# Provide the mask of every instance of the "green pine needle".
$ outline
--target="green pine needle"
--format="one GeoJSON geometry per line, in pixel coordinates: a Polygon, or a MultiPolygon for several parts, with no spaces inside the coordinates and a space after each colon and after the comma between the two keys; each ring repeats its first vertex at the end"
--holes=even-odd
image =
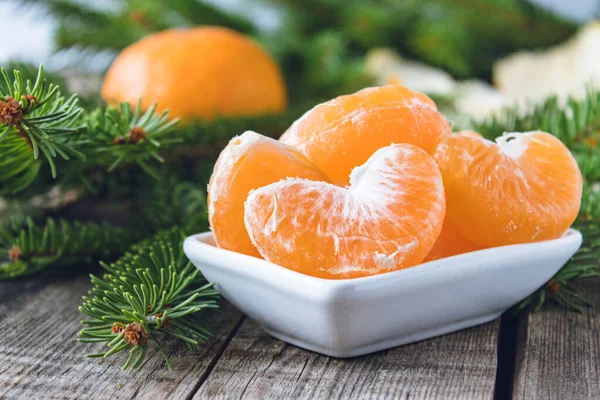
{"type": "MultiPolygon", "coordinates": [[[[517,131],[521,132],[539,130],[551,133],[558,137],[574,154],[577,159],[578,155],[586,163],[590,162],[587,156],[591,157],[594,161],[593,165],[597,166],[599,154],[598,149],[598,140],[600,140],[600,89],[589,86],[582,98],[571,97],[563,104],[554,95],[541,104],[534,107],[530,112],[523,114],[516,108],[510,108],[489,120],[480,122],[473,121],[473,129],[489,139],[493,139],[505,132],[512,132],[517,131]]],[[[587,177],[591,179],[597,179],[600,175],[599,171],[588,171],[589,167],[584,166],[581,171],[595,174],[587,177]]]]}
{"type": "Polygon", "coordinates": [[[47,219],[44,225],[36,225],[32,218],[14,218],[0,226],[0,280],[9,279],[33,274],[49,267],[60,266],[67,266],[91,261],[100,258],[117,256],[127,249],[136,239],[136,234],[129,230],[112,226],[107,223],[77,222],[57,221],[51,218],[47,219]]]}
{"type": "Polygon", "coordinates": [[[105,110],[99,109],[93,111],[89,116],[86,122],[87,128],[86,136],[87,142],[85,148],[90,160],[89,164],[104,165],[108,166],[108,172],[114,171],[122,163],[136,163],[143,169],[151,175],[158,178],[159,174],[147,162],[153,160],[163,163],[164,159],[158,151],[163,148],[182,141],[178,138],[173,138],[171,134],[174,126],[178,123],[178,119],[169,120],[168,110],[156,115],[156,104],[152,105],[148,110],[142,113],[141,101],[134,110],[129,103],[123,102],[114,107],[109,105],[105,110]]]}
{"type": "Polygon", "coordinates": [[[158,179],[160,175],[155,163],[163,163],[162,149],[183,141],[170,135],[178,120],[169,120],[168,112],[157,113],[155,104],[143,113],[139,105],[134,109],[127,103],[96,109],[87,114],[78,105],[78,99],[75,95],[65,99],[60,93],[59,87],[45,80],[41,64],[35,82],[24,81],[20,70],[15,70],[11,77],[5,69],[0,69],[0,144],[0,195],[14,195],[37,183],[39,194],[57,183],[54,179],[37,180],[45,159],[48,163],[51,177],[57,178],[59,168],[67,172],[65,178],[59,184],[79,184],[87,180],[88,174],[95,174],[100,169],[111,172],[123,164],[136,164],[144,171],[158,179]]]}
{"type": "Polygon", "coordinates": [[[78,133],[83,129],[80,118],[82,110],[78,105],[78,100],[76,96],[65,99],[61,94],[58,86],[47,82],[43,77],[43,67],[40,65],[35,83],[29,80],[24,82],[21,72],[16,70],[10,75],[3,67],[0,71],[4,82],[0,78],[0,148],[3,156],[0,162],[0,193],[15,193],[30,185],[38,175],[41,155],[48,161],[53,178],[57,175],[55,159],[59,157],[68,161],[72,156],[84,160],[84,155],[69,143],[69,137],[78,133]]]}
{"type": "Polygon", "coordinates": [[[183,341],[192,349],[207,341],[211,334],[200,322],[198,315],[201,310],[217,308],[218,292],[204,278],[185,256],[182,247],[184,236],[180,230],[173,229],[158,233],[153,237],[134,246],[121,259],[111,264],[101,264],[107,271],[102,278],[91,276],[94,286],[80,308],[80,312],[92,318],[81,322],[86,326],[78,335],[78,341],[86,343],[105,343],[107,347],[106,352],[87,355],[91,357],[106,357],[128,350],[129,354],[122,368],[136,369],[141,364],[148,351],[148,341],[153,341],[165,359],[169,370],[171,365],[159,338],[167,336],[183,341]]]}

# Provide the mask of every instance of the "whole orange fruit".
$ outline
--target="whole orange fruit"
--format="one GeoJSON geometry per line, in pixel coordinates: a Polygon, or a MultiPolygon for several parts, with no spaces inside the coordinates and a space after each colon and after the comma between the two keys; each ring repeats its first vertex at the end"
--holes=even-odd
{"type": "Polygon", "coordinates": [[[141,97],[143,109],[156,102],[159,110],[169,109],[172,116],[187,120],[198,118],[211,119],[218,116],[246,116],[282,112],[286,107],[286,90],[280,69],[266,51],[248,37],[226,28],[218,27],[200,27],[189,29],[172,29],[150,35],[126,48],[116,59],[109,69],[102,87],[102,97],[109,103],[125,101],[135,105],[141,97]]]}

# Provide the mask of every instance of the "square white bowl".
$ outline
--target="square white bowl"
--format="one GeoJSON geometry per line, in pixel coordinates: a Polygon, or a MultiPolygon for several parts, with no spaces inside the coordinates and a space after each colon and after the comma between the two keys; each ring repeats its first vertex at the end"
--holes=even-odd
{"type": "Polygon", "coordinates": [[[578,231],[570,229],[560,238],[548,241],[492,248],[433,261],[402,270],[362,278],[339,280],[328,280],[300,274],[264,260],[215,247],[212,233],[207,232],[189,237],[184,241],[184,252],[192,262],[229,302],[256,321],[272,336],[300,347],[335,357],[353,357],[433,337],[487,322],[494,319],[547,282],[581,246],[582,238],[578,231]]]}

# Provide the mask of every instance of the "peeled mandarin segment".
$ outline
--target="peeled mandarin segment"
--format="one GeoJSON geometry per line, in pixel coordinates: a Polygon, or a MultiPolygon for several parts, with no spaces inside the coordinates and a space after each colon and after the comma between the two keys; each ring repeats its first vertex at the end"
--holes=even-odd
{"type": "Polygon", "coordinates": [[[159,110],[169,109],[172,117],[178,117],[186,121],[196,118],[211,119],[220,116],[241,116],[280,112],[286,109],[287,95],[283,76],[278,66],[266,51],[248,37],[227,28],[204,26],[187,29],[172,29],[152,34],[129,46],[121,52],[109,69],[102,87],[102,96],[109,104],[124,100],[135,106],[140,98],[144,109],[156,102],[159,110]]]}
{"type": "Polygon", "coordinates": [[[441,137],[450,133],[451,129],[444,117],[437,111],[435,103],[428,97],[398,85],[390,85],[382,87],[368,88],[353,94],[339,97],[314,107],[293,124],[279,140],[298,149],[304,154],[335,183],[346,184],[353,168],[366,162],[376,150],[394,143],[406,143],[415,145],[432,154],[436,144],[441,137]]]}
{"type": "Polygon", "coordinates": [[[467,239],[481,246],[489,247],[546,240],[560,237],[574,221],[579,211],[582,192],[582,176],[577,164],[567,148],[554,136],[543,132],[508,133],[498,138],[496,143],[483,139],[458,135],[449,136],[443,139],[434,156],[442,173],[446,192],[448,221],[467,239]]]}
{"type": "Polygon", "coordinates": [[[319,180],[326,180],[325,176],[302,155],[290,147],[270,138],[249,131],[237,137],[233,138],[219,156],[209,183],[208,190],[209,220],[216,242],[219,247],[253,256],[261,257],[252,244],[244,227],[244,203],[250,191],[274,182],[290,177],[296,177],[319,180]]]}
{"type": "Polygon", "coordinates": [[[474,131],[468,130],[464,130],[457,132],[457,135],[472,137],[477,138],[482,138],[484,137],[480,134],[474,131]]]}
{"type": "Polygon", "coordinates": [[[403,144],[387,146],[375,152],[365,164],[352,171],[349,187],[344,188],[327,183],[296,179],[290,179],[271,184],[251,192],[245,204],[245,225],[253,243],[265,259],[292,270],[321,278],[336,279],[361,277],[409,267],[420,263],[431,249],[441,230],[445,212],[445,200],[441,175],[432,157],[416,146],[403,144]]]}
{"type": "MultiPolygon", "coordinates": [[[[466,253],[483,249],[485,247],[475,244],[466,238],[455,228],[448,222],[446,218],[440,235],[436,241],[433,248],[423,262],[426,262],[466,253]]],[[[463,130],[455,133],[456,135],[465,136],[484,139],[482,135],[472,130],[463,130]]]]}
{"type": "Polygon", "coordinates": [[[475,244],[466,238],[445,219],[442,230],[433,247],[423,262],[427,262],[452,256],[466,253],[483,249],[485,247],[475,244]]]}

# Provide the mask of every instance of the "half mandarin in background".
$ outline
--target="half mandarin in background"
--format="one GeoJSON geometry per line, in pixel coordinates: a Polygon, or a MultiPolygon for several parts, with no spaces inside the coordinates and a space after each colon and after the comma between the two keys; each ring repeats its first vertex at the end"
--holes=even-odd
{"type": "Polygon", "coordinates": [[[210,119],[221,116],[247,116],[282,112],[286,109],[287,95],[283,76],[278,66],[268,53],[249,37],[227,28],[205,26],[188,29],[170,29],[150,35],[124,49],[109,68],[102,87],[102,97],[109,103],[124,101],[137,105],[139,98],[144,109],[156,102],[159,110],[169,109],[171,116],[187,121],[197,118],[210,119]]]}

